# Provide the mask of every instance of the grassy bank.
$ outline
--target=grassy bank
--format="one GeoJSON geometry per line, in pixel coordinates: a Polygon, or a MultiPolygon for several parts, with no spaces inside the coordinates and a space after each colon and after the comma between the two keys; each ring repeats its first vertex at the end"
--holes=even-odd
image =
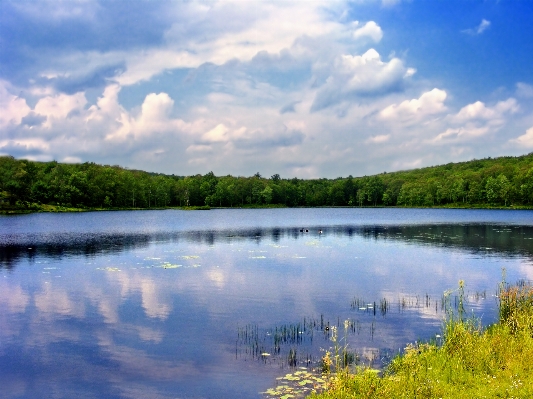
{"type": "MultiPolygon", "coordinates": [[[[533,398],[533,287],[530,283],[508,286],[502,283],[499,292],[499,322],[483,330],[475,319],[465,318],[461,305],[456,313],[449,313],[444,324],[442,346],[435,343],[421,343],[409,345],[403,354],[394,359],[381,376],[374,370],[360,367],[355,369],[340,367],[336,370],[332,366],[332,371],[323,377],[327,389],[319,394],[311,394],[311,398],[321,399],[364,398],[533,398]]],[[[284,394],[286,399],[294,396],[284,394]]],[[[462,294],[462,283],[458,292],[462,294]]]]}
{"type": "Polygon", "coordinates": [[[7,215],[21,214],[45,212],[55,213],[74,212],[87,212],[110,211],[142,210],[162,210],[166,209],[189,210],[209,210],[212,208],[206,205],[202,206],[167,207],[136,208],[103,208],[105,207],[92,208],[86,207],[82,208],[62,206],[58,205],[40,204],[30,204],[32,205],[16,207],[16,206],[0,208],[0,214],[7,215]]]}
{"type": "MultiPolygon", "coordinates": [[[[255,204],[231,207],[211,207],[207,205],[202,206],[162,207],[138,208],[125,207],[121,208],[113,207],[109,208],[101,207],[96,208],[86,207],[81,208],[46,204],[32,204],[25,206],[8,206],[0,207],[0,214],[21,214],[41,212],[79,212],[102,211],[142,210],[160,210],[167,209],[190,210],[230,209],[262,209],[289,208],[283,204],[255,204]]],[[[504,209],[509,210],[532,210],[533,207],[525,206],[515,206],[511,205],[506,207],[501,206],[479,205],[448,204],[441,206],[423,206],[419,207],[415,206],[392,206],[388,207],[382,206],[365,206],[361,207],[349,206],[336,206],[296,207],[297,208],[396,208],[400,209],[407,208],[434,209],[495,209],[500,210],[504,209]]]]}

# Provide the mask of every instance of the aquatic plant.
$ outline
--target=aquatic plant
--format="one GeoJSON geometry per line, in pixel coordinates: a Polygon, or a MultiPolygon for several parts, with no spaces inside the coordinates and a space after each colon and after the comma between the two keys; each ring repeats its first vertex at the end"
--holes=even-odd
{"type": "MultiPolygon", "coordinates": [[[[329,340],[332,342],[333,346],[327,349],[322,357],[319,368],[309,370],[305,367],[300,367],[297,372],[289,373],[282,377],[277,377],[278,385],[262,393],[269,398],[303,398],[309,394],[323,391],[327,389],[333,376],[343,371],[350,365],[359,361],[359,357],[356,353],[349,350],[347,342],[348,335],[352,324],[349,320],[344,320],[344,335],[339,337],[338,326],[322,325],[330,331],[329,340]]],[[[297,359],[296,354],[296,350],[291,348],[288,357],[288,364],[295,367],[297,359]]]]}
{"type": "Polygon", "coordinates": [[[461,280],[454,299],[456,306],[451,305],[452,291],[445,294],[446,309],[447,313],[443,329],[444,338],[425,343],[419,342],[407,345],[403,353],[394,358],[381,375],[368,367],[357,367],[352,371],[339,372],[330,380],[326,390],[321,393],[311,393],[311,398],[444,398],[487,398],[492,397],[525,398],[533,397],[533,316],[533,283],[521,282],[511,286],[504,282],[499,286],[499,322],[484,329],[475,317],[468,317],[464,311],[465,285],[461,280]]]}

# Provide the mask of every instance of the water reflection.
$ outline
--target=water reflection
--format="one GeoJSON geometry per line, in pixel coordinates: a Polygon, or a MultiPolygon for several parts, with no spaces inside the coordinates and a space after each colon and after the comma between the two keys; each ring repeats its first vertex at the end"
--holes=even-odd
{"type": "Polygon", "coordinates": [[[0,267],[12,268],[22,259],[30,260],[41,257],[57,258],[82,255],[89,257],[118,253],[124,251],[146,248],[152,243],[192,243],[211,246],[221,243],[229,244],[243,240],[254,242],[259,245],[265,241],[276,243],[285,238],[300,239],[318,239],[331,235],[337,237],[352,237],[357,236],[377,240],[393,240],[443,247],[461,249],[475,253],[504,255],[508,256],[519,255],[530,257],[533,255],[533,226],[527,225],[475,224],[417,224],[419,225],[357,226],[313,226],[303,229],[299,227],[285,228],[260,228],[237,230],[217,230],[174,232],[151,234],[50,234],[43,235],[5,234],[0,235],[0,267]]]}
{"type": "Polygon", "coordinates": [[[433,337],[441,331],[443,291],[456,288],[458,279],[467,280],[467,311],[475,311],[485,324],[494,320],[495,292],[504,265],[510,280],[527,277],[531,270],[531,226],[497,223],[457,223],[381,224],[329,224],[324,216],[324,223],[296,223],[243,228],[211,228],[151,230],[144,231],[37,232],[0,232],[2,264],[0,281],[0,384],[7,397],[59,397],[250,398],[274,384],[275,378],[295,366],[317,366],[323,349],[331,346],[331,327],[343,328],[344,320],[349,320],[349,345],[364,359],[378,366],[409,342],[433,337]]]}

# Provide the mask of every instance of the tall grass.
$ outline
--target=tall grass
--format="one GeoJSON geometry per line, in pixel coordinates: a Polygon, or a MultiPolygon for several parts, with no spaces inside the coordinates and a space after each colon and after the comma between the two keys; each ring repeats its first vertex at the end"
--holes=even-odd
{"type": "Polygon", "coordinates": [[[474,317],[466,317],[462,303],[464,296],[464,286],[462,280],[459,285],[459,305],[455,311],[449,306],[443,329],[443,341],[441,345],[435,342],[410,344],[403,353],[395,358],[385,370],[381,376],[372,369],[361,367],[351,369],[345,367],[327,376],[327,389],[319,394],[311,394],[311,398],[516,398],[533,398],[533,284],[522,282],[511,286],[503,282],[499,290],[499,322],[484,329],[474,317]]]}

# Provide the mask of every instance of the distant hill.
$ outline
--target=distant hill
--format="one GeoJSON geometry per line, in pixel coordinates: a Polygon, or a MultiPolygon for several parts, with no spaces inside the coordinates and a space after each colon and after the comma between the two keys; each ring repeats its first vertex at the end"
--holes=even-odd
{"type": "Polygon", "coordinates": [[[276,174],[267,179],[257,174],[250,177],[216,176],[211,172],[205,175],[185,176],[166,175],[126,169],[119,166],[99,165],[94,163],[72,164],[18,160],[8,156],[0,156],[0,207],[4,210],[39,210],[72,208],[83,209],[117,209],[209,206],[213,207],[272,206],[339,206],[504,207],[533,207],[533,153],[517,157],[490,158],[369,176],[331,179],[285,179],[276,174]]]}

